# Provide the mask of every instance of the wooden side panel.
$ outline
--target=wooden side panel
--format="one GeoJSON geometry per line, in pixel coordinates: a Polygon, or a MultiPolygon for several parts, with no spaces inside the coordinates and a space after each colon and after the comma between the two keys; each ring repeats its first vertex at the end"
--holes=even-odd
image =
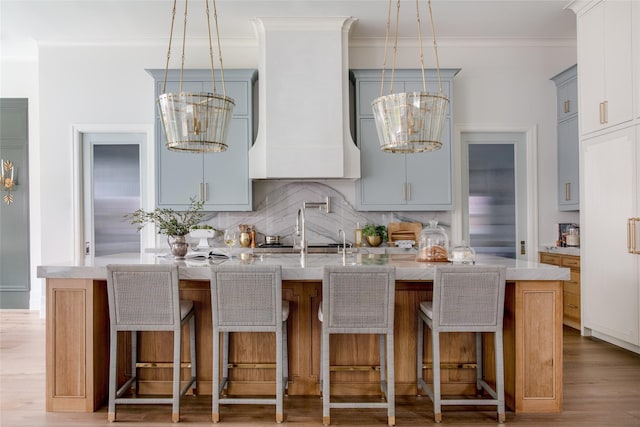
{"type": "Polygon", "coordinates": [[[516,287],[516,408],[516,412],[560,412],[562,407],[562,282],[532,282],[517,282],[516,287]]]}
{"type": "Polygon", "coordinates": [[[108,369],[108,313],[106,309],[106,288],[94,280],[66,279],[47,279],[47,340],[46,407],[47,411],[80,411],[91,412],[100,407],[106,396],[106,389],[108,369]]]}

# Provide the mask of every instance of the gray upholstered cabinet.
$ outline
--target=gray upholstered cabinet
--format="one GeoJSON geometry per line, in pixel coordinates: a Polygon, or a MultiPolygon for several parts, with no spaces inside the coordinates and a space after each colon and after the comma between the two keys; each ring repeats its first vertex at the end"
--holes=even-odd
{"type": "MultiPolygon", "coordinates": [[[[356,186],[356,209],[364,211],[405,211],[428,210],[453,210],[453,172],[452,121],[453,78],[459,70],[455,69],[441,70],[443,92],[449,96],[450,102],[443,137],[443,148],[437,151],[413,154],[400,154],[386,153],[381,150],[371,107],[371,102],[380,95],[382,76],[382,70],[351,70],[351,76],[355,93],[355,118],[354,125],[357,143],[361,153],[361,177],[356,186]]],[[[418,70],[396,70],[393,86],[393,93],[408,91],[423,91],[422,72],[418,70]]],[[[438,78],[435,70],[426,70],[427,90],[431,92],[438,92],[438,78]]],[[[388,95],[390,81],[386,81],[384,93],[388,95]]],[[[390,79],[391,71],[386,71],[385,80],[390,79]]]]}
{"type": "MultiPolygon", "coordinates": [[[[252,209],[252,189],[248,168],[248,153],[253,137],[253,114],[252,101],[253,89],[257,79],[257,72],[253,70],[225,70],[225,80],[226,94],[235,100],[235,107],[227,139],[229,147],[224,153],[190,153],[170,151],[165,147],[166,141],[159,113],[156,106],[155,130],[156,134],[156,203],[158,207],[177,209],[183,209],[189,205],[191,198],[205,201],[204,209],[208,211],[248,211],[252,209]]],[[[211,70],[184,70],[182,90],[196,92],[213,92],[211,77],[211,70]]],[[[167,80],[166,92],[179,92],[180,78],[179,70],[170,70],[167,80]]],[[[155,80],[155,91],[156,97],[163,92],[164,70],[148,70],[155,80]]],[[[221,83],[216,81],[218,92],[222,92],[221,83]]]]}
{"type": "Polygon", "coordinates": [[[558,123],[557,127],[558,183],[558,207],[560,211],[572,211],[579,210],[579,144],[577,80],[577,66],[574,65],[552,78],[557,87],[557,115],[558,123]]]}

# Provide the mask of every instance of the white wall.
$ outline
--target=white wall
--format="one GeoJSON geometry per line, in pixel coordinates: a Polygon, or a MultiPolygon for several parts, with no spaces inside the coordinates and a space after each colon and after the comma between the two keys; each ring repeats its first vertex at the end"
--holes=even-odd
{"type": "Polygon", "coordinates": [[[39,120],[38,65],[37,58],[33,57],[27,58],[11,58],[3,57],[0,63],[0,98],[28,98],[28,128],[29,144],[28,148],[29,164],[29,210],[30,219],[29,223],[30,233],[30,271],[31,281],[30,308],[41,310],[42,295],[44,290],[43,281],[36,278],[36,272],[37,266],[42,264],[41,259],[41,225],[40,216],[41,208],[39,195],[40,167],[39,120]]]}
{"type": "MultiPolygon", "coordinates": [[[[36,265],[69,261],[73,256],[73,143],[72,126],[91,124],[152,125],[154,113],[153,80],[144,70],[148,68],[164,68],[166,46],[43,46],[39,49],[37,82],[33,75],[33,63],[11,65],[2,77],[2,96],[29,97],[31,109],[36,107],[30,138],[32,182],[32,238],[41,243],[32,245],[32,263],[36,265]]],[[[454,125],[479,125],[499,128],[515,126],[537,127],[539,195],[539,243],[555,242],[555,224],[559,222],[578,222],[578,213],[559,213],[556,204],[556,153],[555,86],[549,78],[576,62],[576,46],[547,46],[479,43],[467,44],[440,41],[440,66],[444,68],[461,68],[454,85],[454,125]]],[[[223,45],[225,68],[257,68],[256,46],[223,45]]],[[[355,45],[350,48],[350,68],[379,68],[382,64],[382,46],[366,47],[355,45]]],[[[208,68],[208,53],[206,47],[187,49],[186,68],[208,68]]],[[[399,51],[397,68],[415,68],[419,66],[416,47],[404,46],[399,51]]],[[[353,183],[340,183],[335,187],[349,198],[354,198],[353,183]]],[[[425,50],[426,67],[434,67],[431,51],[425,50]]],[[[260,183],[261,190],[279,183],[260,183]]]]}

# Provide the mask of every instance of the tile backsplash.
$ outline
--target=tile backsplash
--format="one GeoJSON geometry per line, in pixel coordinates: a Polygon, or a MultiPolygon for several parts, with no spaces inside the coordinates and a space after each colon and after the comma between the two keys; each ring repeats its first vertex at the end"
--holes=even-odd
{"type": "MultiPolygon", "coordinates": [[[[305,211],[307,241],[311,244],[321,244],[339,242],[338,231],[341,227],[346,233],[347,242],[353,241],[356,224],[374,223],[380,225],[386,225],[391,222],[420,222],[426,225],[431,219],[435,219],[449,232],[451,212],[370,212],[356,211],[352,203],[339,191],[323,182],[289,182],[269,189],[261,196],[261,200],[254,200],[254,210],[250,212],[210,212],[204,222],[220,230],[231,227],[237,229],[239,224],[253,224],[257,232],[257,242],[262,244],[265,235],[279,235],[282,244],[292,244],[298,209],[306,202],[324,202],[329,196],[331,208],[329,213],[308,207],[305,211]]],[[[217,234],[216,243],[222,245],[221,236],[217,234]]]]}

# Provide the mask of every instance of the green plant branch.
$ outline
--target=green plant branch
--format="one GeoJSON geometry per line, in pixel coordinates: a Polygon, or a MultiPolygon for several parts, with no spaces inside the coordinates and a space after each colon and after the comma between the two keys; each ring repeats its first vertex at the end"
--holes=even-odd
{"type": "Polygon", "coordinates": [[[183,236],[189,233],[190,229],[199,223],[205,215],[201,211],[204,203],[191,198],[191,202],[189,208],[185,211],[177,211],[167,208],[158,208],[149,212],[139,209],[132,213],[124,216],[131,224],[137,226],[138,232],[148,224],[153,223],[156,225],[158,234],[164,234],[168,236],[183,236]]]}

